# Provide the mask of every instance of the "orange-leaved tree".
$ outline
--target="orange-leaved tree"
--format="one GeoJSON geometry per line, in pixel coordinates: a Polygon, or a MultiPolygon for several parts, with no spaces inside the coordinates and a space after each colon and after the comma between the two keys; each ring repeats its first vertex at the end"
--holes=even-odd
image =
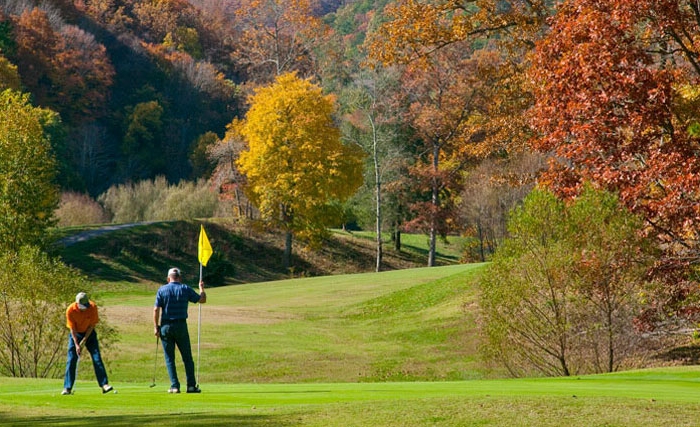
{"type": "Polygon", "coordinates": [[[700,310],[697,300],[697,265],[700,261],[700,138],[698,134],[700,95],[700,65],[698,59],[700,16],[696,1],[640,1],[624,0],[608,1],[583,0],[564,3],[558,12],[550,34],[537,46],[530,75],[536,100],[531,120],[539,134],[533,141],[536,148],[555,153],[561,161],[553,164],[545,182],[562,195],[576,195],[585,181],[589,180],[617,193],[629,208],[644,215],[649,231],[657,236],[665,252],[657,267],[664,284],[658,291],[647,312],[639,318],[647,325],[664,318],[666,313],[698,314],[700,310]]]}
{"type": "Polygon", "coordinates": [[[37,104],[54,109],[70,124],[77,124],[88,121],[103,114],[115,73],[104,46],[97,42],[92,35],[74,26],[64,25],[55,30],[47,13],[37,8],[25,11],[14,22],[14,34],[17,41],[17,64],[24,86],[31,90],[37,104]]]}
{"type": "Polygon", "coordinates": [[[413,209],[417,216],[405,226],[426,232],[429,236],[428,266],[435,266],[437,238],[453,231],[458,211],[456,202],[462,187],[463,170],[466,164],[487,155],[490,151],[490,144],[484,144],[483,125],[490,98],[492,79],[480,72],[483,63],[495,59],[487,53],[476,54],[451,46],[440,50],[418,66],[411,64],[406,68],[403,81],[409,106],[405,119],[415,134],[418,154],[412,175],[416,180],[417,189],[425,195],[424,199],[413,203],[413,209]]]}
{"type": "Polygon", "coordinates": [[[274,77],[283,73],[295,71],[302,75],[309,75],[315,70],[313,48],[323,41],[328,29],[314,13],[314,3],[309,0],[240,0],[240,6],[236,9],[234,26],[241,36],[235,58],[247,70],[250,78],[258,82],[265,83],[272,81],[274,77]]]}
{"type": "Polygon", "coordinates": [[[444,234],[455,224],[456,204],[466,163],[496,154],[524,148],[529,132],[524,113],[533,99],[524,87],[525,52],[540,35],[552,5],[545,2],[503,2],[491,0],[478,0],[462,2],[442,1],[399,0],[385,9],[388,19],[367,39],[371,57],[385,64],[402,64],[406,66],[405,84],[412,107],[407,122],[425,146],[424,154],[413,175],[421,178],[420,183],[429,194],[427,201],[414,205],[418,214],[411,224],[430,233],[429,265],[433,265],[435,241],[438,234],[444,234]]]}
{"type": "Polygon", "coordinates": [[[238,163],[240,170],[247,178],[246,193],[260,211],[262,218],[285,232],[285,249],[283,263],[287,269],[291,264],[292,244],[292,235],[313,239],[322,236],[333,217],[332,202],[345,200],[353,194],[362,183],[362,169],[363,155],[357,147],[342,145],[339,130],[334,121],[335,102],[334,97],[322,94],[322,89],[308,80],[301,79],[293,73],[286,73],[277,77],[272,85],[259,88],[249,99],[250,107],[240,131],[249,148],[241,153],[238,163]]]}

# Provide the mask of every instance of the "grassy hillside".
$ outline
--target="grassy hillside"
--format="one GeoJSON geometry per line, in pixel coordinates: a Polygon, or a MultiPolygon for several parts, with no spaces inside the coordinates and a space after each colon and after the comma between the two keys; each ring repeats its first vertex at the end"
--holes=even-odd
{"type": "MultiPolygon", "coordinates": [[[[385,257],[388,272],[353,274],[374,270],[374,241],[369,234],[336,231],[322,247],[313,250],[297,244],[294,273],[285,272],[280,265],[282,238],[225,222],[211,222],[204,225],[215,252],[205,271],[205,281],[216,285],[237,284],[209,289],[209,303],[202,307],[202,359],[200,374],[203,382],[310,382],[461,379],[485,377],[486,371],[476,359],[474,280],[481,266],[456,264],[461,247],[459,239],[441,244],[438,259],[443,267],[425,268],[427,240],[424,236],[404,236],[403,250],[399,253],[388,247],[385,257]]],[[[144,366],[153,365],[155,342],[151,329],[154,294],[170,265],[182,267],[186,283],[196,283],[198,276],[197,251],[198,222],[175,221],[143,225],[105,233],[58,249],[65,261],[86,273],[95,285],[89,290],[100,303],[105,318],[118,329],[120,341],[105,352],[111,374],[123,381],[144,381],[144,366]]],[[[190,326],[195,329],[199,312],[190,313],[190,326]]],[[[67,236],[86,230],[62,230],[67,236]]],[[[164,382],[165,369],[157,370],[164,382]]]]}
{"type": "MultiPolygon", "coordinates": [[[[203,383],[318,382],[345,382],[423,380],[457,380],[483,377],[488,375],[476,357],[477,351],[474,305],[475,291],[473,279],[480,269],[477,265],[452,266],[374,273],[306,278],[215,288],[208,291],[208,303],[202,306],[200,377],[203,383]]],[[[105,354],[111,375],[122,381],[147,381],[154,358],[155,341],[151,331],[154,294],[150,292],[103,292],[100,299],[106,316],[120,330],[121,342],[105,354]]],[[[198,307],[190,307],[190,327],[192,336],[197,337],[198,307]]],[[[167,377],[164,369],[159,369],[157,382],[165,386],[167,377]]]]}

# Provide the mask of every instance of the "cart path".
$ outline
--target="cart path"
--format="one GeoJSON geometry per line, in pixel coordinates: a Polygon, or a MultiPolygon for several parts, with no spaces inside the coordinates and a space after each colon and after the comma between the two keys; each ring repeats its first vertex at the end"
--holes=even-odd
{"type": "Polygon", "coordinates": [[[92,230],[88,230],[69,236],[62,238],[57,242],[66,246],[70,246],[76,243],[85,241],[100,235],[114,231],[141,225],[151,224],[158,221],[144,221],[144,222],[121,224],[117,225],[109,225],[92,230]]]}

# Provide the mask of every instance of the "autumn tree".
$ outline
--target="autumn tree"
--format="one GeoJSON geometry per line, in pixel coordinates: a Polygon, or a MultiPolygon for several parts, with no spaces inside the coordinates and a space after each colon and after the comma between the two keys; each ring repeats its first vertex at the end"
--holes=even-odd
{"type": "Polygon", "coordinates": [[[552,24],[551,33],[538,44],[530,74],[536,102],[532,112],[532,124],[539,133],[533,144],[537,149],[553,152],[561,161],[553,163],[545,181],[560,194],[571,197],[579,192],[583,181],[589,180],[619,194],[624,204],[644,217],[649,231],[655,234],[666,250],[657,267],[657,273],[667,280],[641,318],[648,326],[655,321],[666,320],[669,312],[691,315],[699,313],[696,264],[700,258],[700,161],[698,155],[699,134],[693,130],[698,121],[700,70],[697,59],[697,37],[700,21],[697,5],[695,1],[601,1],[564,2],[552,24]]]}
{"type": "Polygon", "coordinates": [[[315,70],[313,50],[323,39],[328,30],[321,20],[315,15],[313,0],[240,0],[239,6],[236,10],[234,24],[240,35],[238,50],[235,54],[238,62],[248,70],[249,77],[257,82],[266,83],[283,73],[296,72],[300,75],[309,75],[315,70]]]}
{"type": "Polygon", "coordinates": [[[59,196],[58,189],[53,181],[56,175],[56,164],[50,141],[46,129],[58,121],[57,115],[51,111],[37,108],[30,104],[28,95],[8,89],[0,92],[0,170],[0,251],[18,251],[22,245],[40,245],[45,235],[45,229],[54,224],[52,215],[58,203],[59,196]]]}
{"type": "Polygon", "coordinates": [[[524,146],[530,132],[525,113],[532,103],[531,93],[527,86],[524,73],[528,66],[526,55],[546,30],[548,17],[553,14],[555,5],[560,1],[535,1],[469,0],[461,2],[443,1],[399,0],[388,5],[385,10],[385,18],[376,29],[368,34],[366,43],[371,57],[384,64],[415,64],[428,60],[442,49],[494,52],[501,52],[498,62],[482,70],[493,81],[488,111],[484,116],[483,128],[485,141],[496,150],[516,150],[524,146]]]}
{"type": "Polygon", "coordinates": [[[51,108],[60,113],[64,121],[74,124],[103,114],[114,74],[114,69],[107,56],[105,47],[96,41],[94,36],[74,26],[64,24],[57,28],[45,11],[35,8],[26,11],[16,19],[14,31],[17,42],[17,63],[23,83],[32,93],[39,105],[51,108]]]}
{"type": "Polygon", "coordinates": [[[20,90],[20,78],[16,66],[12,64],[9,60],[0,54],[0,90],[11,89],[16,90],[16,91],[20,90]]]}
{"type": "Polygon", "coordinates": [[[204,32],[203,25],[200,12],[189,2],[185,0],[147,0],[133,3],[132,8],[135,20],[143,29],[148,42],[159,43],[169,49],[184,52],[196,59],[202,59],[204,55],[203,48],[200,41],[200,32],[204,32]]]}
{"type": "Polygon", "coordinates": [[[335,102],[333,96],[324,96],[320,87],[291,73],[277,76],[274,84],[258,89],[249,99],[250,107],[240,132],[248,144],[248,149],[242,152],[237,165],[247,179],[246,193],[260,211],[262,218],[284,231],[286,237],[283,263],[286,268],[290,267],[293,235],[312,238],[322,236],[331,216],[330,203],[336,200],[341,202],[351,196],[362,182],[362,155],[359,150],[341,143],[339,130],[334,122],[335,102]]]}
{"type": "Polygon", "coordinates": [[[434,248],[437,237],[446,233],[456,224],[454,200],[458,197],[462,171],[468,161],[474,162],[496,153],[506,153],[523,148],[529,132],[524,113],[533,100],[524,88],[525,51],[539,36],[552,6],[542,2],[469,1],[461,3],[439,1],[429,2],[403,0],[386,7],[387,19],[367,39],[371,57],[385,64],[404,64],[408,70],[405,86],[411,94],[414,115],[406,118],[425,146],[423,158],[412,174],[423,179],[418,184],[429,190],[428,200],[415,204],[414,208],[419,214],[410,224],[430,234],[429,266],[434,264],[434,248]]]}
{"type": "Polygon", "coordinates": [[[519,204],[534,187],[539,173],[546,168],[546,157],[540,153],[531,151],[523,151],[509,156],[489,158],[466,172],[464,188],[460,198],[460,222],[467,235],[474,238],[473,242],[465,247],[464,260],[485,262],[489,260],[503,239],[507,237],[507,221],[509,212],[519,204]]]}
{"type": "Polygon", "coordinates": [[[246,184],[245,176],[240,171],[236,163],[242,153],[247,147],[244,137],[241,133],[245,122],[237,118],[227,125],[227,130],[223,138],[207,150],[207,157],[215,166],[210,182],[219,190],[220,198],[224,201],[232,204],[232,212],[236,218],[252,218],[253,214],[252,206],[242,190],[246,184]]]}
{"type": "Polygon", "coordinates": [[[493,148],[487,144],[483,125],[489,102],[489,96],[493,82],[482,70],[498,58],[488,53],[476,53],[453,46],[441,50],[420,62],[408,65],[402,79],[402,86],[406,92],[408,107],[404,119],[413,132],[416,146],[417,160],[411,171],[417,189],[424,195],[411,206],[416,215],[406,226],[426,233],[429,237],[428,266],[434,266],[437,240],[455,229],[457,223],[456,216],[458,212],[456,202],[463,183],[463,169],[470,163],[488,156],[493,148]]]}

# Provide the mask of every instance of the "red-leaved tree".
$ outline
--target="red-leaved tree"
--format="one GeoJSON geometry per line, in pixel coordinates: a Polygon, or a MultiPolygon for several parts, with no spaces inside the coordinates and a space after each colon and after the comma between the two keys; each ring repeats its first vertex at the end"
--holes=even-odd
{"type": "Polygon", "coordinates": [[[669,317],[659,315],[669,313],[690,315],[697,314],[697,266],[700,261],[700,140],[697,130],[700,68],[695,51],[700,32],[700,12],[695,1],[582,0],[564,2],[551,22],[551,33],[537,45],[530,75],[535,101],[531,121],[537,133],[532,145],[556,156],[543,181],[563,196],[578,194],[584,181],[591,181],[605,188],[619,193],[622,201],[632,210],[645,216],[649,232],[656,235],[666,253],[657,266],[658,279],[664,284],[658,288],[649,310],[640,317],[645,326],[669,317]]]}

